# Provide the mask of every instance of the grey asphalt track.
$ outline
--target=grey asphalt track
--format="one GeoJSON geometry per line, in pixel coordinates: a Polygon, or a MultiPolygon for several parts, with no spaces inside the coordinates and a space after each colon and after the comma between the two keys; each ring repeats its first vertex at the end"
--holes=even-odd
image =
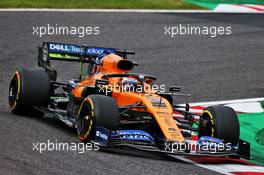
{"type": "MultiPolygon", "coordinates": [[[[79,142],[74,130],[68,128],[59,122],[49,119],[34,117],[24,117],[12,115],[8,109],[8,89],[10,78],[18,67],[37,67],[37,48],[43,40],[75,43],[79,44],[84,43],[91,45],[126,48],[136,50],[137,54],[132,59],[140,63],[139,67],[134,71],[156,75],[159,84],[163,83],[169,85],[184,85],[184,91],[193,95],[190,100],[192,102],[260,97],[264,96],[264,83],[263,79],[264,71],[264,44],[264,25],[263,20],[264,15],[258,14],[162,14],[126,13],[94,13],[18,12],[0,12],[0,115],[0,174],[129,174],[217,174],[214,172],[167,157],[155,156],[136,152],[131,155],[127,152],[123,153],[117,152],[113,153],[93,151],[88,151],[82,154],[71,151],[58,151],[39,153],[33,150],[32,142],[47,142],[48,139],[59,142],[79,142]],[[185,36],[170,38],[164,35],[164,26],[171,26],[181,24],[204,26],[232,26],[232,34],[227,36],[221,36],[214,38],[206,36],[185,36]],[[70,36],[49,36],[39,37],[32,34],[34,26],[45,26],[49,23],[68,26],[100,26],[100,34],[95,36],[89,36],[82,38],[70,36]]],[[[59,74],[59,79],[64,80],[77,77],[78,65],[66,63],[55,64],[59,74]]]]}

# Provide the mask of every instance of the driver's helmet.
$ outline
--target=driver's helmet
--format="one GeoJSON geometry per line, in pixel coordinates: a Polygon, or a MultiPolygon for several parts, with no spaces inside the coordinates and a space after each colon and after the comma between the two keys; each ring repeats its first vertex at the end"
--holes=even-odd
{"type": "Polygon", "coordinates": [[[138,83],[136,79],[124,77],[123,79],[122,77],[121,83],[122,87],[122,91],[131,92],[135,92],[137,87],[137,83],[138,83]]]}

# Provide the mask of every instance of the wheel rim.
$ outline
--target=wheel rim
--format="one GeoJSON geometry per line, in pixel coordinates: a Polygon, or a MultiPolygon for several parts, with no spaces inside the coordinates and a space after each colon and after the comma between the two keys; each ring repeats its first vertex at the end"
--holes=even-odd
{"type": "Polygon", "coordinates": [[[78,117],[78,124],[77,122],[78,126],[77,126],[78,128],[78,133],[81,140],[83,140],[87,139],[90,135],[92,129],[93,123],[93,119],[92,110],[90,105],[86,105],[86,107],[84,108],[82,107],[81,111],[78,117]]]}
{"type": "Polygon", "coordinates": [[[10,84],[9,93],[9,105],[12,111],[13,110],[14,110],[17,105],[17,101],[19,97],[20,89],[20,83],[18,73],[16,73],[12,79],[10,84]]]}
{"type": "Polygon", "coordinates": [[[213,137],[214,135],[213,128],[214,130],[213,125],[209,116],[205,115],[201,117],[201,119],[199,129],[199,137],[204,136],[209,136],[213,137]]]}

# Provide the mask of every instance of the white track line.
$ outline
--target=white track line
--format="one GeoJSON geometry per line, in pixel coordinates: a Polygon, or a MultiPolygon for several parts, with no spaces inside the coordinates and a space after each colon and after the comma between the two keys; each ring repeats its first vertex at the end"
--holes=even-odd
{"type": "Polygon", "coordinates": [[[248,102],[246,103],[241,103],[229,104],[225,105],[228,106],[232,108],[236,111],[238,111],[244,113],[260,113],[264,112],[264,110],[261,104],[262,103],[256,102],[248,102]]]}
{"type": "Polygon", "coordinates": [[[203,168],[207,169],[223,174],[229,175],[233,175],[232,171],[233,172],[251,172],[264,173],[264,167],[252,165],[248,165],[234,164],[201,164],[189,159],[185,158],[181,156],[173,156],[173,155],[171,156],[177,159],[182,160],[182,161],[190,163],[203,168]]]}
{"type": "MultiPolygon", "coordinates": [[[[208,10],[175,10],[163,9],[165,10],[159,9],[155,10],[151,9],[61,9],[37,8],[0,8],[0,13],[1,11],[4,12],[114,12],[133,13],[245,13],[243,12],[234,12],[230,11],[220,12],[208,10]]],[[[246,12],[249,13],[264,13],[264,12],[246,12]]]]}
{"type": "Polygon", "coordinates": [[[230,173],[223,171],[222,171],[218,169],[213,168],[215,167],[210,167],[205,164],[201,164],[191,160],[183,157],[181,156],[173,156],[173,155],[171,156],[182,161],[193,164],[202,168],[209,169],[209,170],[217,172],[223,174],[228,175],[232,175],[234,174],[230,173]]]}
{"type": "MultiPolygon", "coordinates": [[[[231,100],[223,101],[218,101],[204,102],[200,102],[190,103],[191,106],[203,106],[216,105],[223,104],[221,105],[228,104],[232,104],[243,103],[258,102],[264,101],[264,97],[259,97],[261,98],[256,98],[240,99],[231,100]]],[[[182,105],[184,105],[183,103],[182,105]]]]}
{"type": "Polygon", "coordinates": [[[246,13],[249,12],[264,11],[264,7],[262,5],[246,4],[219,4],[214,10],[214,11],[223,12],[229,11],[244,12],[246,13]]]}
{"type": "Polygon", "coordinates": [[[209,167],[215,170],[216,170],[228,173],[237,172],[251,172],[264,173],[264,167],[251,165],[232,164],[218,164],[214,165],[212,164],[208,164],[210,165],[206,165],[209,167]]]}

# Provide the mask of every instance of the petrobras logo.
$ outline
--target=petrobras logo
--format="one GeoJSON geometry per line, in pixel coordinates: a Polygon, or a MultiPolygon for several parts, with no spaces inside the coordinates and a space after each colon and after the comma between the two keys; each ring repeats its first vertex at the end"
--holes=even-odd
{"type": "Polygon", "coordinates": [[[97,55],[99,55],[103,53],[104,51],[104,49],[100,48],[88,48],[87,51],[88,54],[97,55]]]}
{"type": "Polygon", "coordinates": [[[108,140],[108,136],[104,133],[103,133],[100,131],[96,131],[96,136],[101,138],[105,140],[108,140]]]}
{"type": "Polygon", "coordinates": [[[75,53],[79,53],[81,52],[81,48],[73,45],[57,44],[51,44],[53,43],[49,44],[49,50],[52,51],[67,52],[75,53]]]}

